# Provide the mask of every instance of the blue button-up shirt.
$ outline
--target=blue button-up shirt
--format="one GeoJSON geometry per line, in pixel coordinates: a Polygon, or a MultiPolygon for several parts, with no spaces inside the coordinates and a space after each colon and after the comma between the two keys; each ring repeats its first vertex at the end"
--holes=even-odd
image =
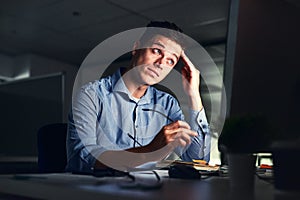
{"type": "MultiPolygon", "coordinates": [[[[168,93],[159,90],[151,86],[147,90],[143,97],[138,100],[133,97],[128,90],[123,81],[119,70],[115,74],[87,84],[82,87],[76,95],[73,101],[72,110],[69,116],[67,143],[67,157],[68,161],[66,171],[81,171],[90,172],[94,167],[96,160],[104,151],[111,150],[122,150],[149,144],[163,127],[173,121],[180,120],[184,120],[184,116],[176,99],[168,93]],[[151,109],[156,111],[146,111],[142,109],[151,109]]],[[[204,159],[209,161],[210,142],[209,129],[204,109],[199,112],[190,110],[190,127],[199,134],[193,138],[192,142],[187,149],[183,149],[177,148],[177,152],[183,160],[190,161],[193,159],[204,159]]]]}

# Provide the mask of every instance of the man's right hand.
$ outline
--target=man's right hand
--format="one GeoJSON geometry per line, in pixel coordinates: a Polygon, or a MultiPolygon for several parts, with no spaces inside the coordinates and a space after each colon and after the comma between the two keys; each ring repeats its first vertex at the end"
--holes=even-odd
{"type": "Polygon", "coordinates": [[[151,151],[155,151],[162,148],[167,145],[169,144],[174,148],[178,146],[184,147],[190,144],[193,137],[197,136],[197,132],[193,131],[190,127],[188,123],[181,121],[177,121],[169,124],[163,127],[160,131],[155,137],[152,142],[148,145],[148,149],[151,151]]]}
{"type": "Polygon", "coordinates": [[[177,121],[163,127],[160,131],[155,137],[149,144],[145,146],[128,149],[125,151],[122,150],[118,151],[110,150],[112,151],[106,151],[99,156],[97,161],[95,167],[101,169],[106,166],[109,166],[113,168],[121,171],[128,170],[128,167],[133,168],[137,166],[147,162],[160,160],[165,158],[172,150],[178,146],[184,147],[190,144],[193,137],[197,136],[196,132],[191,130],[189,125],[183,121],[177,121]],[[148,154],[142,154],[146,152],[148,154]],[[167,148],[162,148],[168,146],[167,148]]]}

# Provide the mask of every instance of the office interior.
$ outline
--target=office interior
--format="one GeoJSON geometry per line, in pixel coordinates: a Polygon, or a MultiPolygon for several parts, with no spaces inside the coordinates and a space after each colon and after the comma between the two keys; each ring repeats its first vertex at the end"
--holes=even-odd
{"type": "MultiPolygon", "coordinates": [[[[300,79],[298,54],[300,45],[298,28],[300,4],[297,0],[173,0],[158,1],[119,0],[87,1],[55,0],[31,1],[1,1],[0,12],[0,87],[1,124],[0,143],[0,174],[38,173],[37,131],[44,125],[54,123],[66,123],[72,98],[73,86],[78,71],[87,55],[98,45],[110,37],[127,30],[143,27],[151,20],[165,20],[173,22],[183,29],[184,33],[199,43],[208,53],[216,65],[219,73],[209,75],[212,80],[217,79],[213,91],[208,91],[204,81],[201,86],[203,102],[210,117],[212,104],[219,104],[226,98],[226,109],[218,109],[219,115],[232,116],[248,113],[265,113],[278,129],[282,129],[296,141],[299,134],[297,129],[298,115],[300,111],[299,100],[299,87],[300,79]],[[219,84],[219,75],[221,73],[223,84],[219,84]],[[226,97],[221,93],[225,87],[226,97]]],[[[217,139],[213,139],[211,154],[211,164],[222,164],[217,143],[217,139]]],[[[127,60],[121,58],[115,65],[122,66],[127,60]]],[[[299,163],[298,158],[293,158],[293,163],[299,163]]],[[[265,199],[274,199],[273,193],[265,199]]],[[[220,196],[207,197],[212,200],[220,196]]],[[[272,163],[268,158],[266,164],[272,163]]],[[[198,191],[205,192],[203,188],[198,191]]]]}

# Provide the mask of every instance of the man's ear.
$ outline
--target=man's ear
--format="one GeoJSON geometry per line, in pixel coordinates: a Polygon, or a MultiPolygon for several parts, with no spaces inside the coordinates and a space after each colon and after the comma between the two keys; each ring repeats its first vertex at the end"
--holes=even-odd
{"type": "Polygon", "coordinates": [[[138,41],[136,41],[133,46],[132,55],[135,55],[140,45],[140,42],[138,41]]]}

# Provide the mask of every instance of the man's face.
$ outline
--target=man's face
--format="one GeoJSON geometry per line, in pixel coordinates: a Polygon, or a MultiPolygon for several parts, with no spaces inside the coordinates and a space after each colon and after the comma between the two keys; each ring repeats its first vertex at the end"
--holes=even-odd
{"type": "Polygon", "coordinates": [[[157,83],[163,80],[171,71],[178,61],[181,55],[182,49],[180,45],[164,36],[158,35],[153,38],[153,39],[143,46],[137,48],[142,48],[144,49],[139,49],[135,51],[133,56],[134,58],[134,63],[135,67],[131,70],[134,70],[138,79],[138,81],[142,84],[148,85],[152,85],[157,83]]]}

